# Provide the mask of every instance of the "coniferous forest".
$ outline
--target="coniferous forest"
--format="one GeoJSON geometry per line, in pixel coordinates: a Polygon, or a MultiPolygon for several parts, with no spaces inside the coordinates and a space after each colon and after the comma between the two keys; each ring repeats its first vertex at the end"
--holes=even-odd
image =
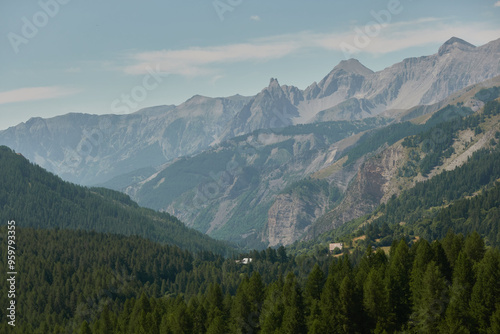
{"type": "MultiPolygon", "coordinates": [[[[19,252],[17,297],[19,317],[14,331],[2,318],[2,332],[29,333],[313,333],[388,333],[397,332],[420,333],[498,333],[500,328],[500,252],[495,248],[486,248],[484,241],[477,232],[467,235],[448,233],[444,239],[431,242],[423,239],[409,243],[404,239],[394,241],[387,255],[381,248],[374,250],[370,245],[363,254],[338,257],[317,254],[306,260],[287,254],[284,248],[250,252],[253,261],[247,265],[207,252],[192,254],[175,246],[162,246],[146,239],[80,231],[19,228],[17,234],[19,252]]],[[[2,285],[1,300],[4,305],[7,294],[6,286],[2,285]]],[[[5,266],[6,255],[2,253],[0,265],[5,266]]]]}
{"type": "MultiPolygon", "coordinates": [[[[16,313],[15,326],[10,325],[6,312],[0,314],[0,333],[338,333],[500,333],[500,163],[500,147],[493,138],[491,146],[475,151],[462,166],[417,183],[379,206],[369,215],[347,223],[338,229],[288,247],[247,250],[211,238],[187,227],[173,216],[140,207],[126,195],[102,188],[90,188],[73,185],[47,172],[6,147],[0,147],[0,204],[2,208],[0,232],[0,268],[8,268],[12,261],[6,245],[15,239],[15,291],[16,313]],[[342,241],[346,247],[340,254],[330,254],[323,242],[342,241]],[[10,221],[15,221],[15,238],[9,238],[11,229],[10,221]]],[[[482,114],[435,124],[451,143],[463,129],[481,129],[480,124],[499,114],[499,102],[487,103],[482,114]]],[[[435,146],[424,155],[432,158],[414,161],[413,170],[401,169],[404,173],[417,172],[426,176],[442,159],[451,154],[445,147],[435,146]]],[[[420,149],[433,128],[423,128],[402,140],[402,145],[408,149],[420,149]]],[[[3,283],[0,287],[0,305],[9,305],[13,286],[3,283]]],[[[363,143],[352,153],[354,157],[370,146],[363,143]]],[[[372,144],[382,145],[382,136],[375,134],[372,144]]],[[[312,189],[327,188],[327,183],[318,181],[312,189]]]]}

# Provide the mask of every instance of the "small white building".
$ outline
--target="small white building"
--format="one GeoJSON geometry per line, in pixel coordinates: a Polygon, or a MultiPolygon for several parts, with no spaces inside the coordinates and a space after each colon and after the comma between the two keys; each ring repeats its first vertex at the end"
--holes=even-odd
{"type": "Polygon", "coordinates": [[[248,264],[252,262],[252,258],[244,258],[241,260],[236,260],[236,263],[239,264],[244,264],[244,265],[248,264]]]}
{"type": "Polygon", "coordinates": [[[344,249],[343,248],[343,243],[330,243],[329,246],[329,251],[332,252],[337,248],[340,250],[344,249]]]}

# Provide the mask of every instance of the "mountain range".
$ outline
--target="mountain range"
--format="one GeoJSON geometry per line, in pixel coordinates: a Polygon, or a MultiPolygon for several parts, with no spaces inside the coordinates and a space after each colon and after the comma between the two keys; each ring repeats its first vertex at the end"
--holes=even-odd
{"type": "MultiPolygon", "coordinates": [[[[238,95],[225,98],[210,98],[197,95],[178,106],[160,106],[143,109],[129,115],[104,115],[70,114],[49,119],[35,118],[0,132],[0,144],[8,146],[35,163],[69,181],[85,185],[101,185],[125,192],[141,205],[176,215],[188,225],[217,238],[264,246],[286,245],[326,230],[366,213],[395,194],[437,173],[433,168],[427,176],[419,171],[409,179],[397,177],[408,160],[409,150],[403,148],[401,142],[405,137],[416,135],[450,119],[451,114],[461,118],[480,110],[487,101],[495,99],[500,73],[500,39],[478,47],[454,37],[442,45],[436,54],[407,59],[375,73],[354,59],[341,61],[326,77],[303,90],[293,86],[281,85],[273,77],[267,87],[254,96],[246,97],[238,95]],[[481,98],[480,92],[489,94],[488,99],[481,98]]],[[[458,135],[463,142],[466,135],[475,146],[484,147],[495,131],[485,133],[458,135]]],[[[466,149],[454,149],[455,166],[471,153],[466,149]]],[[[419,152],[423,159],[428,152],[419,152]]]]}
{"type": "Polygon", "coordinates": [[[477,48],[455,36],[442,45],[437,54],[415,58],[410,58],[378,72],[373,72],[354,59],[342,61],[324,78],[303,90],[293,86],[280,85],[276,79],[271,79],[270,85],[253,97],[234,96],[225,98],[210,98],[197,95],[178,106],[160,106],[143,109],[132,114],[120,115],[106,115],[70,114],[47,119],[35,118],[0,132],[0,143],[21,152],[32,161],[70,181],[86,185],[102,184],[114,177],[144,168],[154,168],[182,156],[189,156],[230,138],[260,129],[279,128],[294,124],[304,124],[332,120],[351,120],[372,117],[384,112],[410,109],[415,106],[433,104],[462,89],[500,74],[500,38],[477,48]]]}

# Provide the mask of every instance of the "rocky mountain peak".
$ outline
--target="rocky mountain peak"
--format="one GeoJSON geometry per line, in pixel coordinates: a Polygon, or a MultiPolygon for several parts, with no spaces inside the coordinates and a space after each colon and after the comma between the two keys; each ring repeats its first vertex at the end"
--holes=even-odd
{"type": "Polygon", "coordinates": [[[278,89],[281,90],[281,87],[277,79],[275,78],[271,78],[270,81],[269,86],[268,84],[267,90],[274,90],[278,89]]]}
{"type": "Polygon", "coordinates": [[[312,85],[306,90],[308,98],[312,99],[317,98],[323,98],[341,91],[340,96],[338,93],[338,99],[345,100],[351,96],[351,94],[357,91],[361,88],[362,84],[365,79],[373,74],[373,71],[372,71],[363,65],[356,59],[350,59],[348,60],[343,60],[325,77],[318,83],[316,87],[312,85]],[[349,91],[348,95],[345,95],[347,91],[349,91]]]}
{"type": "Polygon", "coordinates": [[[344,72],[359,74],[365,76],[370,74],[374,72],[366,67],[356,59],[351,58],[351,59],[346,60],[342,60],[337,66],[335,66],[332,72],[337,72],[341,70],[346,71],[344,72]]]}
{"type": "Polygon", "coordinates": [[[468,51],[472,50],[472,49],[476,48],[475,46],[461,39],[456,37],[452,37],[442,45],[439,49],[438,54],[441,56],[445,54],[449,53],[455,50],[468,51]]]}
{"type": "Polygon", "coordinates": [[[211,98],[196,94],[183,103],[185,105],[197,105],[202,103],[206,101],[211,99],[211,98]]]}
{"type": "Polygon", "coordinates": [[[264,93],[268,93],[272,96],[276,98],[280,98],[280,97],[284,96],[284,94],[283,90],[278,81],[276,78],[271,78],[268,87],[267,87],[261,92],[264,93]]]}

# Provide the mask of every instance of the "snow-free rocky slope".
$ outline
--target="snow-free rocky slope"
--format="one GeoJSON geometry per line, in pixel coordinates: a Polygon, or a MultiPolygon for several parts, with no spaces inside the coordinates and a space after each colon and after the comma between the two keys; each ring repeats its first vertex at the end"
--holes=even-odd
{"type": "MultiPolygon", "coordinates": [[[[377,205],[423,178],[416,174],[409,177],[399,177],[408,174],[409,149],[404,149],[401,142],[405,137],[424,132],[450,119],[474,113],[484,106],[484,102],[497,97],[500,92],[500,76],[484,83],[468,87],[446,100],[443,108],[433,105],[425,109],[431,112],[441,109],[435,114],[421,114],[418,107],[402,115],[407,118],[412,114],[418,117],[411,122],[393,123],[385,128],[379,128],[388,122],[382,118],[369,118],[359,121],[335,121],[291,126],[283,129],[255,131],[251,134],[237,137],[195,156],[179,159],[145,180],[122,189],[141,204],[176,215],[189,225],[217,238],[244,242],[254,247],[262,244],[266,246],[286,245],[300,239],[304,233],[320,233],[370,212],[377,205]],[[483,94],[483,86],[491,89],[483,94]]],[[[488,136],[474,135],[474,128],[468,140],[478,140],[483,144],[487,144],[496,130],[488,130],[488,136]]],[[[454,166],[458,166],[469,157],[469,152],[456,156],[454,166]]],[[[439,135],[443,131],[438,129],[430,136],[441,142],[439,135]]],[[[453,149],[456,153],[465,152],[463,143],[453,149]]],[[[426,177],[431,177],[443,169],[438,169],[426,177]]]]}
{"type": "Polygon", "coordinates": [[[269,86],[253,97],[234,96],[226,98],[209,98],[196,95],[179,106],[161,106],[145,109],[129,115],[107,115],[69,114],[48,119],[35,118],[0,132],[0,144],[7,145],[48,170],[57,174],[67,180],[88,185],[103,183],[123,174],[119,184],[125,186],[146,178],[157,170],[159,166],[182,156],[193,155],[234,136],[246,134],[258,129],[277,128],[289,125],[334,120],[350,120],[366,118],[382,113],[394,116],[414,106],[437,103],[453,93],[469,85],[481,82],[500,74],[500,39],[478,47],[454,37],[442,45],[434,55],[406,59],[383,70],[374,72],[353,59],[342,61],[324,78],[303,90],[292,86],[280,85],[276,79],[272,79],[269,86]]]}

